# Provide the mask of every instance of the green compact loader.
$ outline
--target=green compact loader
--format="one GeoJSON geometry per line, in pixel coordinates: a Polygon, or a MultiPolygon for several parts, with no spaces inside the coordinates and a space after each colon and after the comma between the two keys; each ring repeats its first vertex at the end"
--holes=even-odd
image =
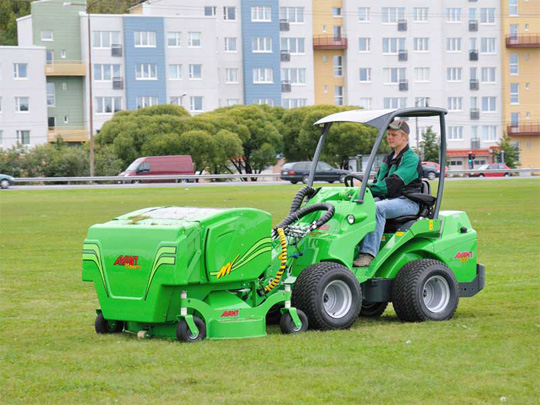
{"type": "Polygon", "coordinates": [[[139,210],[91,227],[83,248],[83,280],[94,282],[100,306],[95,323],[96,333],[130,332],[142,337],[167,337],[189,342],[205,339],[227,339],[265,336],[267,322],[279,320],[282,333],[296,333],[309,329],[329,330],[349,328],[359,316],[380,316],[391,301],[399,319],[413,322],[450,319],[456,310],[459,298],[473,296],[484,288],[485,267],[477,262],[477,236],[466,214],[460,211],[439,211],[443,193],[446,149],[445,122],[446,110],[437,108],[409,108],[400,110],[350,111],[333,114],[318,121],[322,132],[314,157],[308,185],[299,190],[292,203],[289,215],[273,229],[271,215],[258,209],[223,209],[180,207],[156,207],[139,210]],[[378,149],[389,124],[395,117],[439,117],[441,138],[440,157],[441,173],[436,197],[431,195],[429,182],[423,181],[423,192],[407,196],[421,204],[418,215],[388,220],[379,253],[368,267],[353,268],[358,245],[365,235],[375,229],[375,202],[367,184],[378,149]],[[312,188],[314,171],[329,129],[334,122],[355,122],[375,126],[379,131],[363,176],[352,174],[345,180],[345,187],[312,188]],[[354,177],[362,182],[360,187],[353,187],[354,177]]]}

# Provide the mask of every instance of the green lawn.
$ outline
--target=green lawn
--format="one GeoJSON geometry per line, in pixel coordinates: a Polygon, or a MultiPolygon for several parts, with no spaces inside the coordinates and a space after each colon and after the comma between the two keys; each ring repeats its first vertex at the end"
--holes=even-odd
{"type": "Polygon", "coordinates": [[[540,180],[447,182],[443,209],[466,210],[479,236],[479,259],[486,265],[487,288],[474,298],[462,299],[453,320],[441,323],[408,324],[399,322],[390,308],[380,320],[358,320],[350,331],[314,332],[291,336],[280,335],[278,328],[271,327],[267,338],[224,341],[207,341],[191,345],[165,340],[142,340],[122,335],[97,336],[92,328],[97,304],[93,285],[81,281],[81,250],[88,226],[142,207],[164,205],[226,207],[250,206],[271,211],[276,223],[286,215],[297,186],[226,187],[39,191],[0,192],[0,403],[179,403],[184,400],[193,403],[265,404],[336,403],[499,403],[504,396],[508,403],[524,404],[537,403],[540,397],[540,305],[540,180]]]}

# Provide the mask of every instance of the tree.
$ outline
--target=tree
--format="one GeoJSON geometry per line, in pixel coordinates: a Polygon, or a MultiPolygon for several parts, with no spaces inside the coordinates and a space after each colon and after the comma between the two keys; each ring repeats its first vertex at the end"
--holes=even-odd
{"type": "Polygon", "coordinates": [[[519,164],[520,164],[519,159],[519,150],[516,146],[512,145],[511,140],[505,132],[498,145],[500,149],[495,152],[498,158],[504,150],[504,163],[509,167],[513,169],[519,164]]]}
{"type": "Polygon", "coordinates": [[[429,126],[426,131],[422,135],[422,140],[420,143],[420,147],[423,152],[423,160],[426,161],[436,162],[439,163],[439,158],[440,150],[439,141],[436,133],[432,130],[432,126],[429,126]]]}

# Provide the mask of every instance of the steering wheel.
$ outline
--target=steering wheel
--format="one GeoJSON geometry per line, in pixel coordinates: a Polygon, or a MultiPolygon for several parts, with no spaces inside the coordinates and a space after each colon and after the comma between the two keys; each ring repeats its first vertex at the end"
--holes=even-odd
{"type": "Polygon", "coordinates": [[[361,183],[363,180],[364,175],[355,174],[351,173],[347,175],[346,175],[344,179],[344,186],[347,187],[353,187],[354,185],[353,179],[359,180],[361,183]],[[350,186],[349,183],[349,179],[350,181],[350,186]]]}

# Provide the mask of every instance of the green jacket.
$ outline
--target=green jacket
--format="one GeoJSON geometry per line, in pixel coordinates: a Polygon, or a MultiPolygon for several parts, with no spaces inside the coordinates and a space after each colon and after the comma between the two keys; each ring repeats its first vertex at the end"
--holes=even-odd
{"type": "Polygon", "coordinates": [[[372,184],[368,185],[374,196],[382,199],[387,198],[394,198],[412,193],[419,193],[422,189],[422,173],[423,171],[420,160],[414,151],[407,146],[394,158],[394,151],[387,155],[379,169],[372,184]]]}

